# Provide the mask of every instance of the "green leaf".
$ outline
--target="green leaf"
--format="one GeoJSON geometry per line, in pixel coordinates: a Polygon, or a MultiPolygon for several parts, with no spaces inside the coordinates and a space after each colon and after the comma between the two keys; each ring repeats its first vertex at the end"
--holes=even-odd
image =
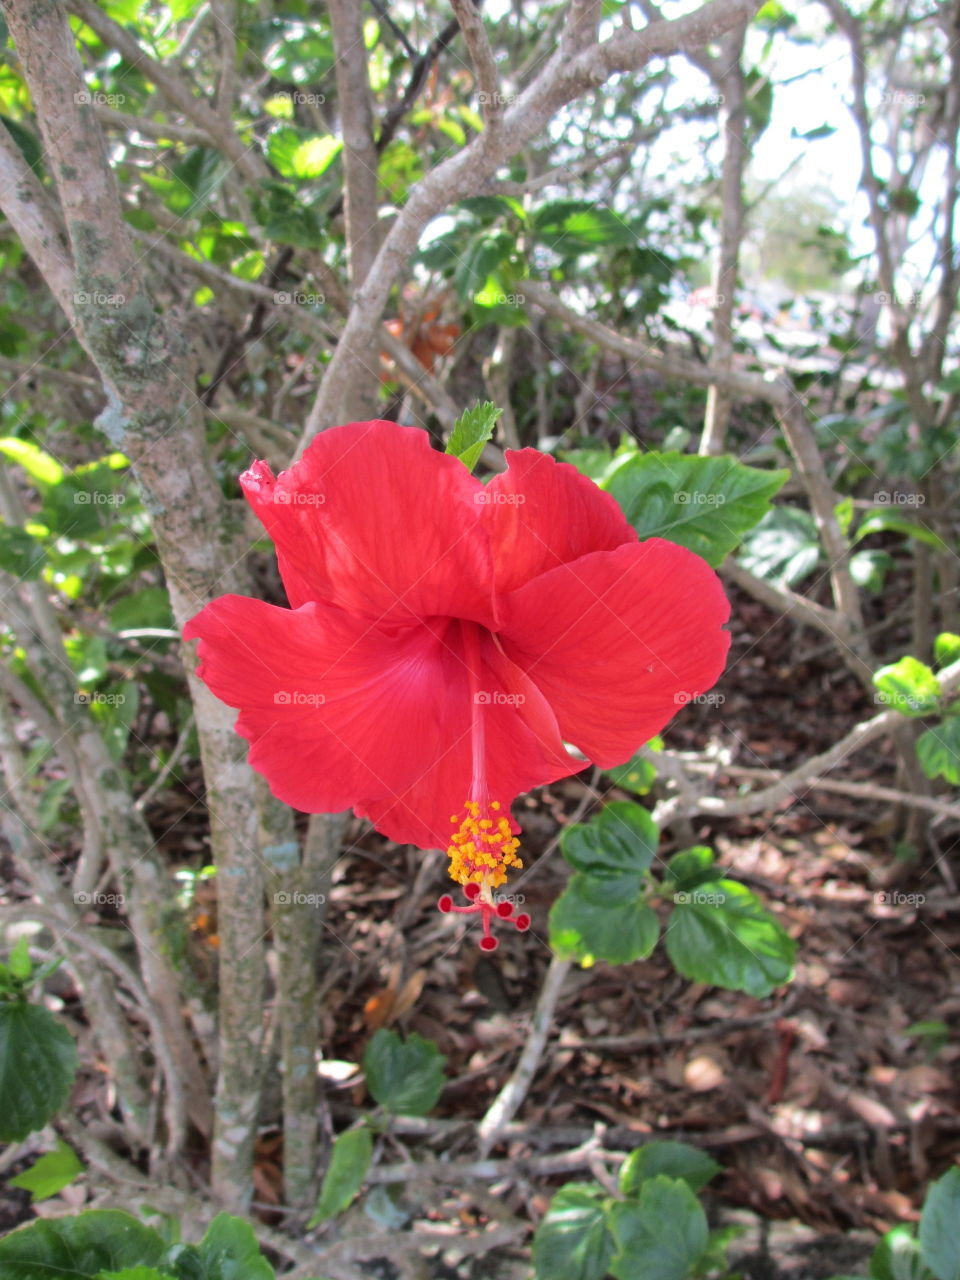
{"type": "Polygon", "coordinates": [[[601,1280],[607,1273],[614,1250],[614,1242],[606,1226],[603,1188],[589,1184],[569,1184],[556,1193],[533,1238],[532,1251],[536,1280],[601,1280]]]}
{"type": "Polygon", "coordinates": [[[562,198],[547,203],[531,213],[529,219],[534,238],[566,257],[594,251],[598,247],[609,245],[634,246],[638,241],[637,231],[624,219],[611,210],[584,199],[562,198]]]}
{"type": "Polygon", "coordinates": [[[842,534],[846,536],[849,532],[854,512],[854,506],[852,497],[848,496],[839,501],[835,507],[834,512],[842,534]]]}
{"type": "Polygon", "coordinates": [[[436,1103],[444,1086],[444,1058],[434,1042],[413,1033],[406,1042],[396,1032],[381,1028],[375,1033],[364,1054],[363,1064],[368,1090],[378,1103],[391,1113],[402,1115],[426,1115],[436,1103]]]}
{"type": "Polygon", "coordinates": [[[787,506],[778,506],[766,514],[756,527],[745,536],[738,558],[739,562],[754,575],[782,587],[794,587],[815,570],[821,555],[821,549],[815,522],[812,516],[804,510],[787,506]]]}
{"type": "Polygon", "coordinates": [[[25,581],[35,580],[40,574],[47,560],[47,552],[43,544],[22,528],[0,523],[0,568],[25,581]]]}
{"type": "Polygon", "coordinates": [[[934,654],[937,665],[943,667],[951,664],[960,658],[960,636],[947,632],[942,632],[936,638],[934,644],[934,654]]]}
{"type": "Polygon", "coordinates": [[[690,890],[708,880],[716,878],[716,872],[714,868],[715,856],[712,850],[705,846],[695,846],[674,855],[667,864],[666,879],[672,882],[674,889],[678,891],[690,890]]]}
{"type": "Polygon", "coordinates": [[[874,594],[878,594],[884,589],[887,573],[895,567],[895,560],[888,552],[878,549],[867,549],[854,553],[849,560],[849,570],[855,584],[874,594]]]}
{"type": "Polygon", "coordinates": [[[610,1268],[617,1280],[686,1280],[709,1245],[709,1232],[705,1213],[687,1183],[664,1176],[658,1176],[642,1183],[638,1200],[623,1201],[613,1206],[608,1219],[619,1249],[610,1268]]]}
{"type": "Polygon", "coordinates": [[[274,1270],[262,1255],[255,1235],[249,1223],[225,1213],[220,1213],[213,1220],[196,1250],[203,1267],[202,1280],[275,1280],[274,1270]]]}
{"type": "Polygon", "coordinates": [[[77,1052],[73,1039],[64,1025],[44,1008],[18,1001],[0,1004],[0,1100],[0,1142],[20,1141],[33,1131],[42,1128],[67,1100],[77,1069],[77,1052]]]}
{"type": "Polygon", "coordinates": [[[602,486],[616,499],[641,538],[664,537],[699,554],[716,568],[767,512],[772,497],[788,478],[788,471],[764,471],[740,463],[729,457],[709,458],[676,453],[629,454],[613,466],[602,486]]]}
{"type": "Polygon", "coordinates": [[[178,1280],[172,1272],[158,1270],[153,1267],[143,1266],[127,1267],[120,1271],[100,1272],[95,1280],[178,1280]]]}
{"type": "Polygon", "coordinates": [[[960,716],[951,716],[946,718],[938,725],[924,732],[917,741],[916,746],[917,756],[926,775],[930,778],[941,776],[955,786],[960,786],[960,716]]]}
{"type": "Polygon", "coordinates": [[[691,891],[674,895],[675,907],[671,915],[666,935],[666,948],[672,963],[679,973],[693,980],[744,992],[762,998],[792,977],[795,944],[780,924],[765,911],[754,894],[737,882],[723,879],[703,883],[691,891]]]}
{"type": "Polygon", "coordinates": [[[342,149],[342,141],[330,135],[311,134],[284,124],[270,134],[267,144],[267,154],[270,161],[283,177],[306,180],[315,179],[323,175],[342,149]]]}
{"type": "Polygon", "coordinates": [[[937,709],[941,693],[940,684],[931,668],[917,659],[908,655],[896,662],[880,669],[873,675],[873,683],[879,691],[878,701],[897,710],[906,716],[923,716],[937,709]]]}
{"type": "Polygon", "coordinates": [[[721,1166],[705,1153],[690,1145],[670,1140],[650,1142],[630,1153],[621,1169],[619,1183],[625,1196],[634,1196],[640,1193],[643,1182],[660,1175],[682,1180],[696,1193],[720,1171],[721,1166]]]}
{"type": "Polygon", "coordinates": [[[0,1275],[5,1280],[94,1280],[101,1272],[120,1271],[140,1265],[151,1267],[159,1263],[165,1251],[164,1241],[156,1231],[143,1225],[127,1213],[110,1210],[95,1210],[73,1216],[39,1220],[22,1227],[0,1239],[0,1275]]]}
{"type": "Polygon", "coordinates": [[[621,766],[606,770],[607,776],[617,785],[638,795],[648,794],[657,775],[656,765],[638,753],[621,766]]]}
{"type": "Polygon", "coordinates": [[[599,960],[612,964],[629,963],[648,956],[656,945],[659,935],[659,923],[656,913],[638,897],[625,900],[622,892],[616,888],[617,882],[576,873],[564,892],[554,903],[549,915],[550,945],[559,956],[590,965],[599,960]]]}
{"type": "Polygon", "coordinates": [[[960,1222],[960,1168],[952,1167],[929,1189],[922,1211],[919,1228],[919,1238],[924,1263],[932,1270],[938,1280],[960,1280],[960,1238],[957,1233],[960,1222]]]}
{"type": "Polygon", "coordinates": [[[659,841],[659,830],[648,811],[631,801],[610,802],[590,823],[572,825],[563,830],[560,837],[561,850],[566,861],[578,871],[587,873],[590,877],[611,880],[628,892],[637,893],[655,855],[659,841]]]}
{"type": "Polygon", "coordinates": [[[43,1155],[26,1170],[9,1180],[9,1185],[30,1191],[32,1204],[52,1197],[84,1171],[84,1166],[70,1146],[58,1139],[56,1150],[43,1155]]]}
{"type": "Polygon", "coordinates": [[[871,534],[887,532],[896,532],[913,538],[937,549],[946,550],[946,544],[938,535],[925,526],[916,523],[894,512],[880,509],[865,517],[859,525],[853,540],[855,542],[871,534]]]}
{"type": "Polygon", "coordinates": [[[341,1133],[333,1145],[330,1162],[324,1177],[317,1205],[312,1217],[307,1225],[309,1229],[345,1210],[352,1202],[362,1186],[372,1157],[373,1141],[370,1129],[365,1126],[341,1133]]]}
{"type": "Polygon", "coordinates": [[[912,1226],[901,1225],[886,1233],[874,1249],[870,1262],[870,1275],[873,1280],[933,1280],[932,1274],[923,1263],[920,1243],[916,1237],[912,1226]]]}
{"type": "Polygon", "coordinates": [[[108,618],[111,630],[117,631],[148,627],[163,628],[173,628],[173,616],[167,591],[161,587],[154,586],[144,588],[119,600],[109,611],[108,618]]]}
{"type": "Polygon", "coordinates": [[[43,485],[55,485],[60,483],[64,475],[63,467],[50,455],[30,441],[12,437],[0,438],[0,452],[21,466],[33,480],[43,485]]]}
{"type": "Polygon", "coordinates": [[[29,942],[26,935],[21,935],[15,943],[8,956],[8,963],[10,974],[21,982],[25,982],[30,979],[33,969],[29,953],[29,942]]]}
{"type": "Polygon", "coordinates": [[[472,472],[480,458],[484,445],[491,439],[495,425],[503,411],[490,402],[480,403],[465,411],[456,422],[445,449],[446,454],[457,457],[472,472]]]}

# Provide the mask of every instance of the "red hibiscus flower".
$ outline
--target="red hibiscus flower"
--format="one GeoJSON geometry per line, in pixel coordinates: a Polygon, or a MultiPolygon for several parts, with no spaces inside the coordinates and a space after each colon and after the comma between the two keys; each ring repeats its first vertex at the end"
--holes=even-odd
{"type": "Polygon", "coordinates": [[[432,451],[425,431],[372,420],[319,433],[299,462],[275,478],[265,462],[256,462],[240,479],[247,498],[274,541],[290,610],[235,595],[219,597],[188,623],[184,638],[200,638],[198,673],[215,695],[240,712],[235,727],[250,743],[249,763],[263,774],[277,797],[306,812],[334,812],[351,807],[394,841],[448,849],[451,877],[463,885],[472,907],[455,909],[447,896],[441,909],[482,911],[485,947],[493,949],[488,923],[495,913],[528,925],[494,904],[493,891],[519,861],[510,804],[517,795],[585,767],[563,744],[570,743],[602,768],[621,764],[663,727],[685,701],[714,685],[728,653],[728,604],[715,573],[696,555],[661,538],[640,542],[614,500],[576,470],[534,450],[507,451],[508,470],[484,486],[455,458],[432,451]]]}

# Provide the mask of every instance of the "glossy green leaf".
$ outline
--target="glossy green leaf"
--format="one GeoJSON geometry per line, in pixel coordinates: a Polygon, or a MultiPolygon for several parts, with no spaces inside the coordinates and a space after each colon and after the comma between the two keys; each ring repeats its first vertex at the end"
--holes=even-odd
{"type": "Polygon", "coordinates": [[[873,683],[879,692],[878,701],[908,716],[923,716],[937,709],[941,693],[940,684],[931,668],[910,655],[880,669],[873,675],[873,683]]]}
{"type": "Polygon", "coordinates": [[[899,533],[938,549],[946,549],[943,540],[932,530],[892,511],[880,509],[869,514],[860,522],[853,540],[855,542],[871,534],[891,532],[899,533]]]}
{"type": "Polygon", "coordinates": [[[70,1146],[58,1139],[56,1150],[42,1155],[27,1169],[9,1180],[9,1185],[30,1191],[32,1204],[47,1199],[55,1195],[83,1172],[84,1166],[70,1146]]]}
{"type": "Polygon", "coordinates": [[[960,1280],[960,1168],[954,1166],[931,1186],[924,1203],[918,1233],[924,1262],[939,1280],[960,1280]]]}
{"type": "Polygon", "coordinates": [[[636,893],[651,864],[659,843],[659,830],[648,811],[641,806],[627,801],[608,803],[597,817],[587,823],[576,824],[563,829],[560,838],[561,850],[566,861],[578,871],[588,873],[590,877],[614,880],[628,891],[636,893]]]}
{"type": "Polygon", "coordinates": [[[473,470],[480,458],[484,446],[492,437],[496,423],[502,413],[502,409],[498,408],[491,402],[482,402],[468,409],[457,419],[446,446],[445,452],[460,459],[469,471],[473,470]]]}
{"type": "Polygon", "coordinates": [[[767,513],[757,526],[746,535],[738,556],[739,562],[754,575],[782,587],[795,587],[813,572],[822,556],[815,520],[806,510],[779,505],[767,513]]]}
{"type": "Polygon", "coordinates": [[[608,1219],[618,1247],[610,1271],[619,1280],[687,1280],[709,1245],[709,1229],[704,1211],[686,1182],[659,1175],[641,1184],[638,1198],[613,1205],[608,1219]]]}
{"type": "Polygon", "coordinates": [[[361,1188],[369,1166],[373,1150],[373,1139],[370,1129],[364,1126],[341,1133],[333,1144],[329,1165],[324,1177],[318,1202],[312,1218],[307,1225],[311,1228],[345,1210],[352,1202],[361,1188]]]}
{"type": "Polygon", "coordinates": [[[746,533],[758,523],[769,508],[770,501],[789,476],[787,471],[766,471],[744,465],[729,457],[708,458],[676,453],[629,454],[613,466],[602,484],[618,502],[641,538],[662,537],[693,550],[715,567],[740,543],[746,533]]]}
{"type": "Polygon", "coordinates": [[[114,1272],[139,1266],[156,1267],[165,1253],[165,1243],[157,1231],[143,1225],[128,1213],[110,1210],[93,1210],[73,1216],[38,1220],[20,1228],[0,1239],[0,1275],[5,1280],[94,1280],[104,1272],[114,1272]]]}
{"type": "Polygon", "coordinates": [[[364,1054],[363,1064],[368,1090],[378,1103],[391,1113],[403,1115],[426,1115],[436,1103],[444,1086],[444,1058],[434,1042],[414,1033],[405,1041],[393,1030],[381,1029],[375,1033],[364,1054]]]}
{"type": "Polygon", "coordinates": [[[656,945],[659,935],[659,923],[656,913],[639,898],[625,898],[616,881],[606,881],[582,874],[573,876],[565,891],[554,903],[549,916],[550,945],[558,955],[588,965],[600,960],[613,964],[629,963],[647,957],[656,945]]]}
{"type": "Polygon", "coordinates": [[[614,1251],[614,1243],[606,1224],[603,1188],[590,1184],[568,1184],[555,1195],[546,1214],[534,1235],[532,1249],[536,1280],[604,1280],[614,1251]]]}
{"type": "Polygon", "coordinates": [[[72,1087],[77,1068],[77,1053],[74,1041],[65,1026],[43,1007],[20,1001],[0,1004],[0,1141],[20,1141],[33,1131],[43,1127],[65,1102],[72,1087]]]}
{"type": "Polygon", "coordinates": [[[894,559],[888,552],[878,549],[869,549],[856,552],[849,557],[849,568],[852,579],[858,585],[873,594],[879,594],[884,588],[888,572],[894,568],[896,563],[894,559]]]}
{"type": "Polygon", "coordinates": [[[619,1181],[622,1192],[627,1196],[635,1196],[639,1194],[645,1181],[661,1175],[685,1181],[693,1192],[697,1192],[720,1171],[721,1166],[705,1153],[690,1145],[670,1140],[650,1142],[631,1152],[621,1168],[619,1181]]]}
{"type": "Polygon", "coordinates": [[[795,944],[780,924],[765,911],[754,894],[737,882],[724,879],[704,882],[691,890],[674,895],[674,907],[666,933],[666,948],[672,963],[679,973],[693,980],[744,992],[757,997],[765,996],[792,977],[795,944]]]}
{"type": "Polygon", "coordinates": [[[715,856],[712,850],[705,846],[694,846],[675,855],[668,861],[666,871],[667,879],[672,882],[673,890],[678,891],[690,890],[706,881],[716,878],[716,872],[714,868],[715,856]]]}

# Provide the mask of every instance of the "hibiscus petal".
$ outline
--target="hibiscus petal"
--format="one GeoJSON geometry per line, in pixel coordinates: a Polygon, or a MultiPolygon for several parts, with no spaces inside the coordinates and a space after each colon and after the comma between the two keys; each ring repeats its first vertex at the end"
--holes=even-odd
{"type": "Polygon", "coordinates": [[[275,796],[306,812],[333,812],[352,807],[392,839],[426,848],[446,846],[451,832],[450,818],[469,797],[473,775],[472,726],[475,710],[483,722],[489,795],[508,804],[519,792],[579,769],[583,764],[565,753],[552,709],[526,675],[509,661],[486,630],[446,618],[431,625],[382,628],[337,609],[311,603],[292,611],[236,595],[218,598],[187,624],[183,636],[200,639],[198,674],[217,697],[240,710],[235,729],[250,742],[249,763],[265,776],[275,796]],[[483,637],[477,679],[490,701],[475,705],[463,641],[464,625],[483,637]]]}
{"type": "Polygon", "coordinates": [[[636,543],[638,537],[614,499],[571,465],[558,463],[550,456],[533,449],[506,452],[509,470],[494,477],[486,487],[483,509],[485,524],[494,550],[497,591],[509,592],[544,572],[595,551],[612,550],[625,543],[636,543]]]}
{"type": "Polygon", "coordinates": [[[729,615],[729,605],[717,576],[700,557],[663,539],[653,539],[609,552],[595,553],[548,572],[519,588],[502,602],[503,623],[501,637],[506,654],[526,671],[553,707],[562,735],[603,768],[619,765],[666,725],[686,701],[713,686],[723,670],[731,637],[721,629],[729,615]]]}
{"type": "Polygon", "coordinates": [[[317,435],[299,461],[275,478],[266,462],[257,462],[240,478],[245,494],[276,544],[279,566],[290,603],[295,608],[311,600],[331,604],[373,620],[403,621],[435,615],[454,615],[491,625],[494,621],[492,587],[492,556],[482,522],[482,507],[473,499],[483,488],[457,459],[433,451],[425,431],[378,420],[332,428],[317,435]]]}
{"type": "Polygon", "coordinates": [[[362,796],[393,796],[408,785],[412,770],[424,768],[442,749],[431,707],[444,698],[436,679],[437,658],[444,646],[428,628],[410,627],[387,632],[339,610],[311,603],[292,611],[235,595],[218,598],[187,624],[183,636],[200,639],[198,674],[217,697],[240,710],[235,729],[250,742],[249,763],[265,776],[277,798],[307,812],[335,812],[354,805],[362,796]]]}
{"type": "MultiPolygon", "coordinates": [[[[476,627],[480,663],[472,681],[461,631],[454,624],[446,634],[440,674],[446,695],[435,707],[442,746],[436,758],[396,797],[365,803],[356,810],[392,839],[426,848],[447,846],[452,830],[451,817],[460,813],[466,799],[479,798],[472,793],[474,770],[472,724],[475,715],[482,734],[482,772],[488,800],[499,799],[507,812],[516,795],[583,769],[583,763],[564,749],[555,715],[543,695],[521,668],[507,658],[497,641],[486,631],[476,627]]],[[[520,829],[514,820],[510,820],[514,832],[520,829]]]]}

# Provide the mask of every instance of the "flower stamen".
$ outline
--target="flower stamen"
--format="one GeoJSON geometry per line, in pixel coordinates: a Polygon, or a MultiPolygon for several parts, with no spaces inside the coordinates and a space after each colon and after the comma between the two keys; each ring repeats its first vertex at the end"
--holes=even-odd
{"type": "Polygon", "coordinates": [[[450,861],[450,877],[463,885],[468,906],[455,906],[451,895],[445,894],[438,900],[438,909],[445,914],[480,914],[483,933],[479,947],[488,952],[497,949],[498,941],[491,933],[491,922],[512,922],[520,932],[530,928],[531,918],[527,913],[515,914],[510,902],[494,900],[493,890],[507,881],[507,868],[523,866],[516,852],[520,842],[513,834],[500,802],[483,803],[467,799],[462,815],[451,816],[451,822],[456,828],[447,851],[450,861]]]}

